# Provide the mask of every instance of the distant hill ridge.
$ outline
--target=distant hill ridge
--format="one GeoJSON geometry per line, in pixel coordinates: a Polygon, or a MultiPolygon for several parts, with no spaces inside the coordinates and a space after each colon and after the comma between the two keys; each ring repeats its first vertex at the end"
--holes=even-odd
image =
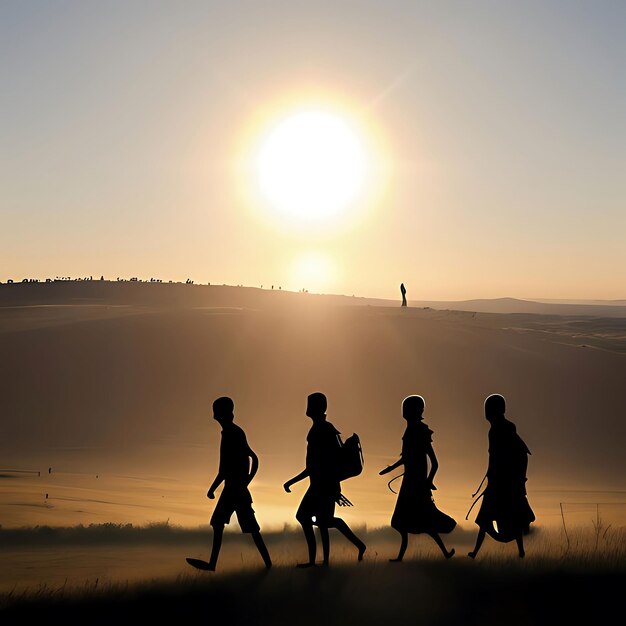
{"type": "Polygon", "coordinates": [[[506,314],[519,313],[545,315],[580,316],[621,317],[626,317],[626,301],[622,300],[610,301],[594,301],[579,303],[568,302],[523,300],[509,297],[492,299],[477,299],[462,301],[410,301],[411,306],[427,306],[437,309],[446,309],[487,313],[502,313],[506,314]]]}
{"type": "MultiPolygon", "coordinates": [[[[93,280],[89,281],[65,281],[0,284],[0,307],[44,306],[49,305],[117,305],[189,307],[236,307],[267,308],[280,307],[282,303],[298,301],[319,305],[400,307],[400,298],[394,300],[331,294],[317,294],[286,291],[288,290],[226,285],[210,285],[154,282],[93,280]]],[[[597,301],[593,300],[588,302],[523,300],[510,297],[449,301],[411,300],[409,306],[414,307],[501,314],[518,313],[544,315],[611,317],[626,317],[626,300],[597,301]]]]}

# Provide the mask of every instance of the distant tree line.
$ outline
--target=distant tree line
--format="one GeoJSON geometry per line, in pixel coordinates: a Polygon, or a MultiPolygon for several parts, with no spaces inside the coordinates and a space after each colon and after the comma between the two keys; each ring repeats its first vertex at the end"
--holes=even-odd
{"type": "MultiPolygon", "coordinates": [[[[6,284],[33,283],[38,283],[43,282],[47,283],[70,282],[82,282],[105,281],[104,274],[98,279],[92,276],[84,277],[56,276],[55,278],[38,279],[40,278],[24,278],[20,280],[7,279],[6,284]]],[[[126,278],[117,276],[114,282],[129,282],[152,283],[163,283],[163,279],[151,277],[150,279],[144,279],[137,277],[126,278]]],[[[193,279],[187,278],[183,283],[187,285],[192,285],[196,284],[193,279]]],[[[183,284],[179,281],[168,280],[167,283],[172,284],[183,284]]],[[[301,293],[308,293],[307,289],[302,288],[298,291],[301,293]]],[[[246,285],[239,284],[233,286],[242,288],[246,285]]],[[[277,286],[278,290],[282,290],[282,286],[277,286]]],[[[232,286],[224,283],[221,286],[232,286]]],[[[271,285],[271,290],[274,290],[274,285],[271,285]]],[[[205,285],[211,286],[210,281],[205,285]]],[[[263,290],[263,284],[259,287],[263,290]]],[[[3,284],[1,280],[0,284],[3,284]]]]}
{"type": "MultiPolygon", "coordinates": [[[[56,276],[55,278],[46,278],[45,281],[38,278],[24,278],[21,280],[16,281],[12,279],[7,279],[6,284],[26,283],[38,283],[43,282],[47,283],[70,282],[90,282],[94,281],[93,276],[85,277],[56,276]]],[[[163,279],[157,278],[143,279],[136,277],[127,278],[117,277],[115,282],[128,282],[163,283],[163,279]]],[[[189,278],[185,280],[185,284],[195,284],[195,281],[189,278]]],[[[98,281],[105,281],[105,277],[102,275],[98,281]]],[[[169,280],[168,283],[173,283],[178,281],[169,280]]],[[[206,284],[210,286],[211,282],[206,284]]]]}
{"type": "MultiPolygon", "coordinates": [[[[84,277],[56,276],[55,278],[47,278],[43,279],[35,278],[24,278],[20,280],[7,279],[6,284],[35,283],[84,282],[103,281],[111,282],[111,280],[106,280],[103,274],[98,280],[91,275],[84,277]]],[[[129,282],[152,283],[163,283],[163,279],[152,277],[149,279],[144,279],[134,276],[130,278],[126,278],[117,276],[114,282],[129,282]]],[[[183,283],[187,285],[196,285],[195,281],[188,277],[183,283]]],[[[242,284],[230,285],[223,283],[222,286],[246,287],[242,284]]],[[[167,283],[172,284],[183,284],[179,281],[168,280],[167,283]]],[[[308,289],[302,288],[298,293],[308,293],[308,289]]],[[[282,286],[278,286],[277,289],[282,291],[282,286]]],[[[275,285],[271,285],[271,290],[275,289],[275,285]]],[[[264,289],[264,285],[260,285],[260,289],[264,289]]],[[[211,286],[210,281],[205,285],[211,286]]],[[[0,284],[3,284],[1,280],[0,284]]]]}

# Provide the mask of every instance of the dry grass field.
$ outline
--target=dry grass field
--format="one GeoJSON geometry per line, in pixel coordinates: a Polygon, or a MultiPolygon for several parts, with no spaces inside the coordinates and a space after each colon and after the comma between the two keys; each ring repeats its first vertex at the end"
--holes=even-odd
{"type": "Polygon", "coordinates": [[[198,572],[184,566],[184,555],[206,556],[210,539],[206,530],[185,530],[162,526],[138,529],[109,525],[84,529],[46,530],[0,533],[3,549],[11,541],[15,560],[20,549],[63,553],[74,547],[76,572],[65,569],[66,581],[53,584],[38,582],[35,568],[30,585],[5,591],[0,597],[2,624],[20,624],[36,620],[52,624],[167,623],[176,620],[218,622],[226,624],[384,624],[389,623],[428,624],[571,624],[605,620],[621,605],[626,572],[626,533],[622,527],[599,537],[592,527],[570,529],[569,549],[562,530],[538,529],[527,538],[527,559],[519,560],[513,546],[487,541],[476,562],[464,556],[473,538],[468,532],[454,534],[449,538],[458,554],[448,562],[440,558],[427,538],[413,537],[404,563],[388,563],[396,547],[392,530],[373,530],[364,534],[369,547],[364,563],[356,563],[342,540],[334,539],[330,567],[303,571],[293,566],[304,553],[302,536],[292,531],[268,534],[267,541],[276,563],[272,570],[265,572],[246,538],[234,534],[227,537],[217,573],[198,572]],[[110,557],[127,562],[113,577],[90,576],[80,581],[80,566],[91,559],[94,568],[103,563],[102,547],[110,557]],[[168,569],[165,554],[178,564],[168,569]]]}

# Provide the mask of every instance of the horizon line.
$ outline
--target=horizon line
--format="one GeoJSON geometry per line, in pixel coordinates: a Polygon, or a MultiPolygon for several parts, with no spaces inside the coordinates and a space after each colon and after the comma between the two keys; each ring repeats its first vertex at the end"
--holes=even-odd
{"type": "MultiPolygon", "coordinates": [[[[392,302],[398,302],[400,298],[327,292],[311,292],[305,289],[297,290],[287,288],[259,285],[230,284],[226,283],[198,282],[190,278],[184,280],[151,278],[141,278],[137,276],[127,277],[105,278],[102,273],[100,278],[89,276],[66,277],[58,276],[54,278],[29,277],[15,280],[8,278],[0,281],[0,286],[34,285],[32,284],[45,285],[64,283],[127,283],[156,284],[167,285],[171,284],[204,287],[223,287],[253,289],[265,291],[275,291],[289,293],[305,293],[309,295],[354,298],[392,302]]],[[[580,304],[599,303],[609,306],[626,306],[626,295],[622,298],[590,298],[572,297],[562,298],[501,295],[499,296],[485,296],[441,299],[433,298],[418,298],[408,299],[408,303],[441,303],[490,302],[504,300],[510,300],[543,304],[580,304]]]]}

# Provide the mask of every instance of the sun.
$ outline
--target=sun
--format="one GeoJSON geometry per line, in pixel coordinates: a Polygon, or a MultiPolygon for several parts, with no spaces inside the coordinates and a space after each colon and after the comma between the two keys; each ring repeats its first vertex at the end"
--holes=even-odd
{"type": "Polygon", "coordinates": [[[349,119],[325,110],[308,109],[296,112],[288,116],[271,128],[261,143],[256,161],[256,175],[261,194],[269,204],[286,215],[308,221],[316,221],[339,213],[357,201],[364,188],[367,176],[368,163],[366,146],[355,125],[350,123],[349,119]]]}

